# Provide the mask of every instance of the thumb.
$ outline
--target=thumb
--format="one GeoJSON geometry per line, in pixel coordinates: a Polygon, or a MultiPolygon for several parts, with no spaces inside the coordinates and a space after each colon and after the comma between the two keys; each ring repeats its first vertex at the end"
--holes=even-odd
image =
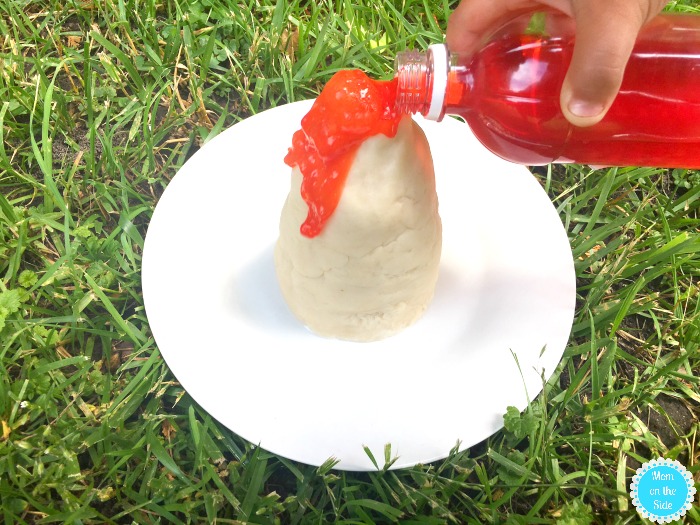
{"type": "Polygon", "coordinates": [[[636,2],[611,2],[607,0],[586,0],[573,3],[576,26],[576,37],[571,64],[564,79],[560,99],[562,110],[568,121],[577,126],[588,126],[598,123],[605,115],[619,91],[626,65],[631,53],[637,36],[646,18],[636,2]]]}

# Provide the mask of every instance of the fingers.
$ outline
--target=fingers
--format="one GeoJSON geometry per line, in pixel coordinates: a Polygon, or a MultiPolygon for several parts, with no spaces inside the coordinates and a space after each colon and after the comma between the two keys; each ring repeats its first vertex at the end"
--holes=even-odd
{"type": "Polygon", "coordinates": [[[597,123],[605,116],[619,90],[626,65],[632,51],[637,36],[643,24],[659,12],[665,2],[654,2],[595,0],[572,1],[576,23],[576,37],[572,60],[564,81],[561,93],[561,104],[564,115],[573,124],[579,126],[589,126],[597,123]]]}
{"type": "Polygon", "coordinates": [[[450,51],[462,54],[470,54],[476,51],[486,37],[503,23],[523,11],[532,11],[546,7],[552,7],[567,14],[576,20],[576,38],[572,60],[563,83],[560,99],[563,113],[570,122],[578,126],[589,126],[597,123],[604,117],[619,90],[626,65],[641,27],[660,12],[667,1],[662,0],[462,0],[449,18],[446,39],[450,51]]]}
{"type": "Polygon", "coordinates": [[[452,13],[449,18],[446,34],[446,43],[450,51],[460,54],[471,54],[476,50],[483,39],[504,14],[504,10],[501,5],[503,2],[496,0],[490,4],[477,0],[463,0],[452,13]]]}
{"type": "Polygon", "coordinates": [[[548,6],[572,15],[570,0],[493,0],[489,1],[477,0],[462,0],[449,18],[446,36],[446,43],[451,51],[461,54],[470,54],[476,51],[485,38],[502,23],[512,18],[520,12],[531,11],[548,6]]]}

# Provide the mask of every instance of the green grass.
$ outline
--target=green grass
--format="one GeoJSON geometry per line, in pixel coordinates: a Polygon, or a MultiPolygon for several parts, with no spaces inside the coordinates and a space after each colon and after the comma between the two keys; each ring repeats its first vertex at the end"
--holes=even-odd
{"type": "MultiPolygon", "coordinates": [[[[5,523],[411,523],[639,523],[627,492],[631,476],[642,462],[660,456],[679,459],[698,478],[700,301],[700,174],[691,171],[629,168],[597,171],[577,166],[536,170],[568,230],[576,263],[578,303],[571,339],[556,375],[524,414],[508,412],[503,429],[485,442],[435,463],[398,471],[348,473],[294,463],[256,448],[217,424],[186,395],[162,361],[147,324],[140,288],[140,265],[146,227],[158,198],[178,169],[206,140],[250,114],[290,101],[314,96],[334,70],[359,67],[376,76],[389,76],[395,51],[439,41],[452,1],[367,2],[115,0],[104,1],[2,0],[0,4],[0,383],[0,519],[5,523]]],[[[696,2],[673,2],[675,10],[698,10],[696,2]]],[[[700,510],[693,508],[685,522],[699,522],[700,510]]]]}

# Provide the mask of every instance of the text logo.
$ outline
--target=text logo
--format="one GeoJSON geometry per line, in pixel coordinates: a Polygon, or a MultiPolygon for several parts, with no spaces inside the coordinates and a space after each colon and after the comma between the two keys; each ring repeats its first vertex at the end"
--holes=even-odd
{"type": "Polygon", "coordinates": [[[633,476],[630,491],[633,503],[641,516],[657,523],[670,523],[679,519],[691,508],[696,492],[691,474],[686,468],[677,461],[660,458],[645,463],[637,470],[637,474],[633,476]]]}

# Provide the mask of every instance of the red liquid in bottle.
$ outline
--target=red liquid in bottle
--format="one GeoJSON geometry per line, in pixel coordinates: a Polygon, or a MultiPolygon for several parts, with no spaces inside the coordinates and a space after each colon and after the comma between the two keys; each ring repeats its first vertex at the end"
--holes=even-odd
{"type": "Polygon", "coordinates": [[[650,22],[641,32],[627,67],[619,94],[604,119],[594,126],[581,128],[568,124],[560,109],[560,91],[573,51],[574,35],[572,22],[561,15],[547,14],[555,20],[549,36],[523,34],[524,23],[516,23],[498,32],[481,50],[464,62],[452,62],[448,75],[442,112],[462,116],[482,143],[494,153],[510,161],[530,165],[572,162],[596,165],[653,166],[700,168],[700,16],[684,15],[662,15],[650,22]],[[557,18],[561,23],[561,35],[556,30],[557,18]]]}

